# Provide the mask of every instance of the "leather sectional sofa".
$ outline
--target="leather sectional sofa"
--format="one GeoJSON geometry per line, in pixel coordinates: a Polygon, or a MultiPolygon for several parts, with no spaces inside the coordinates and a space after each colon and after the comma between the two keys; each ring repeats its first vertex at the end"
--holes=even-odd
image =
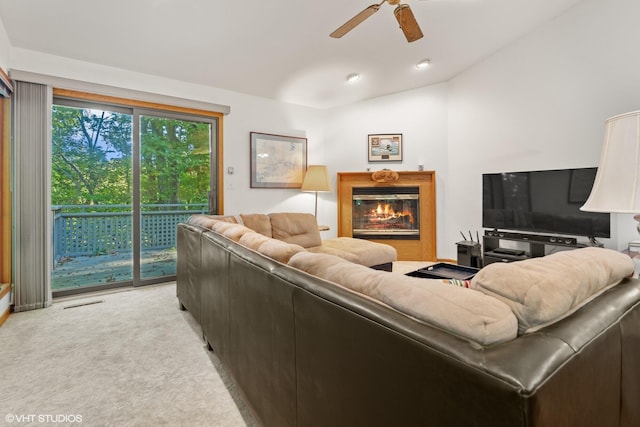
{"type": "Polygon", "coordinates": [[[177,228],[178,248],[177,288],[179,304],[201,322],[203,337],[235,381],[258,420],[266,426],[639,426],[640,422],[640,281],[626,277],[633,271],[633,263],[623,255],[607,249],[586,248],[522,262],[487,266],[476,275],[467,289],[445,281],[416,278],[374,269],[332,254],[311,251],[255,231],[242,224],[222,224],[229,219],[197,217],[177,228]]]}

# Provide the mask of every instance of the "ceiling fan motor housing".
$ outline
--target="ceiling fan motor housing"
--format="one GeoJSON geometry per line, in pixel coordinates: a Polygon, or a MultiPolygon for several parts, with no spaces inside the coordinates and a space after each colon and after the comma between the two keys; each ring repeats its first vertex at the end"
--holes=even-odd
{"type": "Polygon", "coordinates": [[[394,9],[394,14],[408,42],[412,42],[417,40],[423,37],[423,34],[420,28],[410,7],[406,4],[400,4],[394,9]]]}

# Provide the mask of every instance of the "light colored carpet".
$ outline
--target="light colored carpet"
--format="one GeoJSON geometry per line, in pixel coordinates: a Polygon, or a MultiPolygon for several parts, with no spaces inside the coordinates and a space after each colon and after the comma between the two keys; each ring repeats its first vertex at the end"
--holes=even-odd
{"type": "Polygon", "coordinates": [[[175,283],[57,301],[47,309],[12,314],[0,329],[0,425],[159,426],[250,426],[257,425],[214,353],[207,351],[201,336],[200,327],[190,314],[179,310],[175,283]],[[11,424],[6,423],[13,416],[35,416],[32,423],[15,421],[11,424]],[[81,423],[63,423],[74,419],[68,415],[81,415],[81,423]],[[50,416],[51,423],[40,423],[37,416],[50,416]],[[95,301],[105,302],[72,308],[65,307],[95,301]]]}
{"type": "MultiPolygon", "coordinates": [[[[50,308],[12,314],[0,329],[0,425],[40,426],[45,425],[122,426],[216,426],[229,427],[258,425],[214,353],[208,351],[202,339],[200,326],[188,312],[179,310],[175,283],[57,299],[50,308]],[[62,422],[74,420],[73,416],[82,423],[62,422]]],[[[392,270],[403,274],[433,263],[421,261],[400,261],[395,263],[392,270]]]]}

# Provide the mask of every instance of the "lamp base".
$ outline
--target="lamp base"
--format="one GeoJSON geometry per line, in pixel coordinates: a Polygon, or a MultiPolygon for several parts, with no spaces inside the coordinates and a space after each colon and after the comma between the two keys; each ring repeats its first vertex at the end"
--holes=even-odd
{"type": "Polygon", "coordinates": [[[637,227],[638,234],[640,235],[640,214],[634,216],[634,219],[638,222],[637,227]]]}

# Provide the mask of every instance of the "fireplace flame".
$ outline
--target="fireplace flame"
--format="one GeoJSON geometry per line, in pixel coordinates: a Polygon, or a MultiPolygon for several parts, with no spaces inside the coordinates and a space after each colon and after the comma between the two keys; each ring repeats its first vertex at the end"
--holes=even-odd
{"type": "Polygon", "coordinates": [[[383,205],[379,203],[376,208],[371,210],[371,214],[369,217],[370,222],[374,223],[391,222],[406,217],[408,217],[409,222],[413,224],[414,222],[413,214],[408,211],[399,212],[395,212],[393,208],[388,204],[383,205]]]}

